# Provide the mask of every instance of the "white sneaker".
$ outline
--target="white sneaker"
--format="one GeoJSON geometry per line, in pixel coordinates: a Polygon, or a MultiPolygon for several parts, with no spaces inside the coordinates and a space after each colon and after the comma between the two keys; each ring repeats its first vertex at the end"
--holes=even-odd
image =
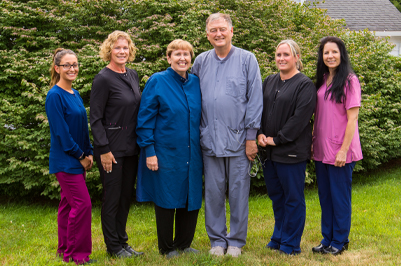
{"type": "Polygon", "coordinates": [[[219,256],[224,256],[225,249],[223,247],[219,246],[214,246],[216,247],[212,247],[209,251],[209,254],[219,256]]]}
{"type": "Polygon", "coordinates": [[[239,257],[237,256],[241,255],[241,248],[240,248],[233,246],[228,246],[227,253],[227,254],[232,256],[233,257],[239,257]]]}

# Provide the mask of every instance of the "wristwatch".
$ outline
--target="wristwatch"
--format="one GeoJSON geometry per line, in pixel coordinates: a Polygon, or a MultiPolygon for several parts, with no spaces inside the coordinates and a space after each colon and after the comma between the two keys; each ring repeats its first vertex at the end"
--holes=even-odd
{"type": "Polygon", "coordinates": [[[77,159],[80,161],[84,159],[85,157],[83,152],[82,155],[77,159]]]}

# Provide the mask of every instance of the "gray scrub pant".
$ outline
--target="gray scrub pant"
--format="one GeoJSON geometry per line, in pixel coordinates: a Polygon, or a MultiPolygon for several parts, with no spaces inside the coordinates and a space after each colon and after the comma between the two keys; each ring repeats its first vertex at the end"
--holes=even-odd
{"type": "Polygon", "coordinates": [[[206,228],[212,247],[219,246],[226,248],[229,246],[243,247],[246,243],[248,220],[248,202],[250,186],[250,177],[248,174],[248,167],[249,161],[244,151],[244,155],[233,157],[216,157],[203,155],[205,183],[205,222],[206,228]],[[230,209],[230,232],[227,234],[225,201],[226,197],[227,185],[228,187],[228,194],[230,209]]]}

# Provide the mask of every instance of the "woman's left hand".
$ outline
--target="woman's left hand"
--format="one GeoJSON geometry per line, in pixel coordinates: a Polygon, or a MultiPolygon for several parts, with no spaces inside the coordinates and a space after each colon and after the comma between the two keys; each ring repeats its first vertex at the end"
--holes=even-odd
{"type": "Polygon", "coordinates": [[[91,169],[93,164],[93,157],[92,155],[88,155],[90,156],[86,156],[84,159],[83,158],[80,162],[83,167],[84,167],[85,171],[87,171],[91,169]]]}
{"type": "Polygon", "coordinates": [[[273,137],[267,137],[266,140],[267,145],[273,146],[277,146],[276,145],[273,140],[273,137]]]}
{"type": "Polygon", "coordinates": [[[339,150],[337,154],[336,155],[335,162],[334,166],[338,167],[342,167],[345,166],[346,160],[346,158],[347,152],[343,151],[344,150],[339,150]]]}
{"type": "Polygon", "coordinates": [[[93,155],[89,155],[86,157],[90,160],[90,164],[88,169],[87,170],[91,169],[93,165],[93,155]]]}
{"type": "Polygon", "coordinates": [[[152,171],[157,171],[158,169],[158,160],[156,154],[155,156],[147,157],[146,160],[146,164],[148,168],[152,171]]]}

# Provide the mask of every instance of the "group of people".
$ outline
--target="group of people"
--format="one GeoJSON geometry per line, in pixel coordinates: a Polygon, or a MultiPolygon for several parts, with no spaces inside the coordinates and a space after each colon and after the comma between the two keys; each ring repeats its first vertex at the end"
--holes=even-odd
{"type": "Polygon", "coordinates": [[[361,90],[358,79],[352,70],[343,41],[336,37],[322,38],[319,50],[315,84],[303,74],[300,48],[293,40],[284,40],[276,47],[275,58],[279,73],[268,76],[263,83],[256,57],[250,52],[232,45],[233,29],[231,18],[228,14],[214,13],[206,21],[207,38],[214,48],[197,56],[191,69],[194,53],[191,43],[178,38],[168,45],[166,55],[170,68],[150,76],[141,95],[137,71],[126,67],[127,62],[134,60],[136,49],[129,35],[121,31],[112,32],[100,47],[100,57],[110,63],[95,76],[92,86],[90,102],[90,120],[95,148],[90,143],[86,110],[79,93],[71,87],[80,69],[76,53],[67,49],[56,49],[51,68],[51,87],[46,99],[46,109],[51,133],[50,172],[55,174],[61,188],[61,198],[58,215],[58,254],[66,262],[73,261],[77,264],[91,264],[91,201],[85,182],[85,172],[92,167],[94,157],[98,166],[103,187],[101,222],[107,252],[112,256],[123,258],[143,255],[128,244],[126,228],[128,214],[135,186],[138,202],[154,202],[159,252],[169,258],[185,253],[199,253],[191,246],[202,201],[203,173],[205,190],[205,226],[211,245],[210,254],[218,256],[228,255],[239,257],[246,242],[248,222],[248,201],[250,185],[249,169],[257,157],[261,160],[268,194],[272,201],[275,221],[274,232],[266,247],[290,255],[301,253],[300,244],[306,217],[304,191],[306,163],[312,157],[315,161],[319,195],[322,212],[321,224],[323,241],[311,251],[338,255],[348,248],[351,219],[351,185],[353,168],[362,155],[358,132],[358,113],[361,102],[361,90]],[[227,193],[230,207],[230,229],[228,233],[226,218],[226,201],[227,193]],[[310,121],[314,113],[313,131],[310,121]]]}

